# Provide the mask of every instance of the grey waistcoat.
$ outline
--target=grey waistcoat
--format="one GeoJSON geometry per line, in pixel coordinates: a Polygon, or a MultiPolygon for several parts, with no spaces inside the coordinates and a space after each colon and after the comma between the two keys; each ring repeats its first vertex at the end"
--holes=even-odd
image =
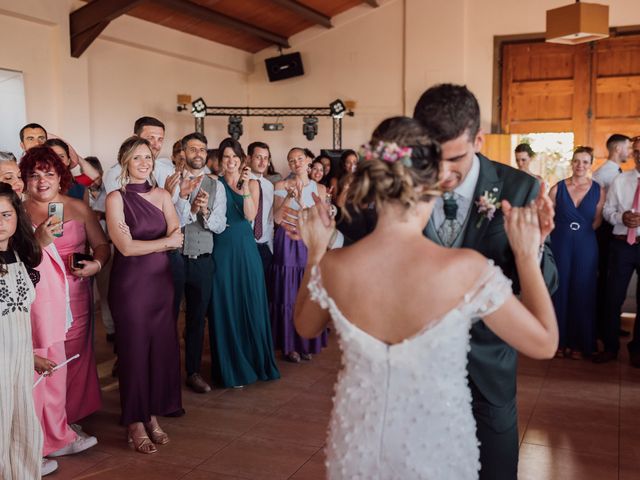
{"type": "MultiPolygon", "coordinates": [[[[197,256],[207,253],[211,254],[213,250],[213,232],[205,228],[205,220],[202,214],[198,212],[196,221],[186,225],[183,229],[184,239],[182,254],[188,256],[197,256]]],[[[212,213],[216,195],[217,181],[212,179],[205,174],[199,188],[209,193],[208,204],[208,208],[211,215],[212,213]]],[[[192,203],[198,192],[197,188],[189,197],[189,203],[192,203]]]]}

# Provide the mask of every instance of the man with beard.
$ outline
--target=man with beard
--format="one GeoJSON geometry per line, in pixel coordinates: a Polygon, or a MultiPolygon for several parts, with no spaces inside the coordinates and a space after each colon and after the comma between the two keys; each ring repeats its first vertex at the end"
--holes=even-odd
{"type": "MultiPolygon", "coordinates": [[[[207,139],[203,134],[195,132],[185,136],[182,140],[182,145],[185,155],[185,163],[180,182],[178,197],[175,203],[184,233],[184,242],[181,254],[184,270],[184,275],[179,283],[174,281],[176,288],[176,305],[180,304],[182,292],[184,292],[186,309],[185,320],[185,364],[187,375],[186,385],[197,393],[207,393],[212,389],[200,375],[202,351],[206,311],[211,300],[214,265],[212,255],[213,247],[213,233],[220,234],[226,228],[226,197],[224,188],[219,183],[215,176],[205,174],[207,151],[207,139]]],[[[209,326],[209,338],[213,337],[211,320],[209,326]]]]}

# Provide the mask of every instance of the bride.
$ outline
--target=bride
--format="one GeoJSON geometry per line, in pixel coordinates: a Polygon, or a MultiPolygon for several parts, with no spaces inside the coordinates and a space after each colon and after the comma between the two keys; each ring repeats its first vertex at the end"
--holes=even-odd
{"type": "Polygon", "coordinates": [[[295,326],[301,335],[311,339],[325,330],[330,315],[339,338],[343,366],[338,377],[326,449],[329,479],[379,478],[476,479],[480,468],[479,455],[466,368],[470,325],[480,315],[491,330],[522,353],[534,358],[552,358],[557,348],[558,337],[555,313],[539,268],[538,251],[540,236],[536,207],[513,208],[504,201],[505,227],[515,258],[522,289],[520,302],[512,293],[511,283],[497,266],[475,251],[464,249],[448,249],[431,242],[422,233],[432,211],[437,186],[439,147],[430,141],[415,121],[401,116],[382,122],[365,150],[348,192],[355,207],[374,204],[379,217],[374,232],[350,247],[326,252],[336,234],[320,203],[300,213],[298,231],[308,248],[308,261],[295,309],[295,326]]]}

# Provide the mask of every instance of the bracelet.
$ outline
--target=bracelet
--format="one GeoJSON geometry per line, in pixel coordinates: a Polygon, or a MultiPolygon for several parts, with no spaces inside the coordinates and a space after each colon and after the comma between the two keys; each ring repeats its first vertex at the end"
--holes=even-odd
{"type": "Polygon", "coordinates": [[[99,268],[98,272],[100,272],[102,269],[102,264],[98,259],[94,259],[94,260],[97,264],[98,262],[99,268]]]}

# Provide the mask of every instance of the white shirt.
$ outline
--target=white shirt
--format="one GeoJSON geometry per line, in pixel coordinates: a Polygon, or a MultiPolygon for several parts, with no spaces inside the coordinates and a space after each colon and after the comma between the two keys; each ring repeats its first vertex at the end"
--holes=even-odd
{"type": "Polygon", "coordinates": [[[621,172],[620,166],[615,162],[611,160],[607,160],[604,164],[593,173],[592,178],[595,181],[602,187],[607,191],[613,181],[621,172]]]}
{"type": "MultiPolygon", "coordinates": [[[[274,185],[262,175],[251,173],[249,178],[256,180],[260,183],[263,201],[262,220],[263,233],[261,237],[255,241],[261,244],[267,243],[272,253],[273,251],[274,224],[273,215],[274,191],[274,185]]],[[[253,228],[255,221],[251,223],[253,228]]]]}
{"type": "MultiPolygon", "coordinates": [[[[453,194],[458,206],[456,217],[460,225],[464,225],[471,206],[473,202],[473,197],[478,180],[480,171],[480,162],[478,156],[474,155],[471,168],[463,181],[454,189],[453,194]]],[[[444,207],[444,202],[442,197],[437,197],[432,216],[436,230],[439,229],[445,220],[444,207]]]]}
{"type": "MultiPolygon", "coordinates": [[[[603,216],[609,223],[613,225],[613,235],[626,235],[629,229],[623,224],[622,219],[623,213],[632,209],[635,193],[638,186],[638,178],[640,178],[640,174],[636,169],[619,174],[613,181],[608,191],[603,211],[603,216]]],[[[640,236],[640,228],[637,229],[638,236],[640,236]]]]}
{"type": "MultiPolygon", "coordinates": [[[[122,171],[122,167],[119,163],[115,163],[103,176],[103,183],[108,194],[121,188],[121,184],[119,178],[122,171]]],[[[159,188],[163,188],[167,177],[174,173],[174,169],[173,166],[169,167],[165,158],[158,158],[155,162],[153,174],[159,188]]],[[[169,162],[172,166],[172,163],[169,159],[169,162]]]]}

